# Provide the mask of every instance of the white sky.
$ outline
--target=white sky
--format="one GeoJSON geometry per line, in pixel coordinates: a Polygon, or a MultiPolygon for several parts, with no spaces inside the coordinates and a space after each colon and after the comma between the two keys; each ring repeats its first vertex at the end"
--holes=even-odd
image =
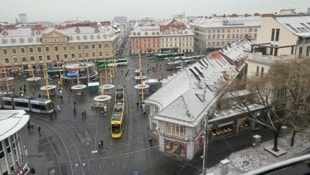
{"type": "Polygon", "coordinates": [[[115,16],[125,16],[129,19],[137,19],[146,17],[159,18],[172,18],[172,15],[179,14],[185,12],[186,16],[207,16],[215,13],[218,14],[227,14],[236,13],[240,14],[249,13],[264,13],[277,12],[281,9],[290,7],[295,8],[297,12],[306,12],[310,5],[310,0],[0,0],[1,4],[0,9],[0,21],[14,22],[20,13],[26,13],[29,22],[36,21],[56,21],[73,20],[77,18],[80,20],[93,20],[97,21],[110,20],[115,16]]]}

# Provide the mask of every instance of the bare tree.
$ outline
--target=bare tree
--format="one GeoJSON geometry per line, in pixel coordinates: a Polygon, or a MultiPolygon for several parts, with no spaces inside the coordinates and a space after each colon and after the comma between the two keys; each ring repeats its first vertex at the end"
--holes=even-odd
{"type": "Polygon", "coordinates": [[[226,88],[226,92],[231,92],[237,89],[238,90],[246,84],[247,89],[256,94],[257,101],[264,106],[261,115],[258,116],[249,106],[246,100],[240,100],[239,103],[241,103],[247,117],[262,126],[271,130],[274,136],[274,141],[273,150],[278,152],[278,138],[282,126],[293,126],[293,134],[291,144],[293,147],[296,133],[300,132],[309,124],[310,120],[310,60],[308,59],[295,59],[297,60],[281,61],[274,62],[270,67],[269,71],[263,75],[256,75],[252,76],[245,81],[237,81],[226,88]]]}

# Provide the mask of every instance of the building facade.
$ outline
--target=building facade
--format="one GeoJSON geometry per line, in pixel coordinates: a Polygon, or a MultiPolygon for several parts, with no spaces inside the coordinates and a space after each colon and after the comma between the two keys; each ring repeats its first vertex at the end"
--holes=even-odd
{"type": "Polygon", "coordinates": [[[236,15],[224,16],[220,16],[206,17],[197,19],[191,24],[191,28],[195,34],[195,48],[196,52],[200,53],[204,53],[222,48],[237,40],[242,39],[250,39],[255,40],[257,37],[257,33],[260,26],[261,16],[257,14],[253,16],[248,15],[240,16],[236,15]]]}
{"type": "MultiPolygon", "coordinates": [[[[238,105],[232,101],[231,104],[226,103],[230,100],[224,100],[220,101],[220,97],[224,94],[223,87],[230,83],[237,78],[241,79],[246,76],[246,67],[245,60],[247,57],[247,53],[251,48],[251,42],[243,40],[220,51],[213,53],[181,71],[169,79],[163,81],[164,86],[146,99],[145,103],[150,107],[149,122],[149,127],[153,135],[158,141],[159,151],[169,155],[191,160],[203,147],[203,139],[204,131],[208,128],[205,128],[205,120],[209,123],[207,136],[213,141],[242,132],[252,125],[246,118],[241,110],[230,106],[238,105]]],[[[260,109],[261,105],[254,105],[250,108],[254,111],[260,109]]],[[[250,95],[246,90],[243,96],[250,95]]]]}
{"type": "Polygon", "coordinates": [[[62,63],[76,61],[82,61],[90,60],[94,61],[105,58],[113,57],[118,46],[119,42],[119,35],[120,31],[110,26],[97,25],[93,26],[63,26],[48,28],[40,26],[36,26],[29,28],[17,28],[13,27],[2,30],[0,37],[0,53],[1,63],[0,67],[20,67],[24,70],[33,69],[28,66],[32,65],[34,69],[39,70],[43,69],[43,64],[62,63]]]}
{"type": "Polygon", "coordinates": [[[193,32],[189,29],[183,24],[176,21],[177,20],[173,20],[165,24],[145,26],[136,26],[130,34],[131,52],[132,55],[136,55],[140,52],[142,54],[151,54],[169,52],[173,52],[192,53],[194,49],[194,36],[193,32]]]}
{"type": "Polygon", "coordinates": [[[27,159],[27,152],[23,142],[22,135],[20,130],[28,123],[30,116],[25,114],[27,112],[20,110],[2,110],[0,113],[0,175],[8,175],[12,174],[17,175],[21,175],[25,174],[29,171],[27,159]]]}
{"type": "Polygon", "coordinates": [[[160,50],[160,31],[158,26],[137,26],[139,27],[135,27],[133,31],[131,31],[129,36],[130,38],[130,43],[131,55],[136,55],[140,53],[140,54],[144,54],[151,53],[149,54],[158,53],[160,50]]]}
{"type": "Polygon", "coordinates": [[[257,47],[255,47],[256,51],[261,51],[264,55],[281,56],[287,56],[292,55],[298,57],[303,57],[310,58],[310,23],[309,25],[310,18],[310,14],[294,14],[296,13],[289,14],[285,13],[285,15],[279,14],[280,15],[268,14],[262,16],[262,22],[261,27],[258,33],[257,42],[257,47]]]}
{"type": "Polygon", "coordinates": [[[166,25],[164,25],[160,26],[161,38],[160,42],[161,48],[161,53],[166,52],[175,53],[173,52],[188,53],[192,53],[194,50],[194,33],[189,29],[182,23],[179,23],[175,20],[173,20],[166,25]]]}

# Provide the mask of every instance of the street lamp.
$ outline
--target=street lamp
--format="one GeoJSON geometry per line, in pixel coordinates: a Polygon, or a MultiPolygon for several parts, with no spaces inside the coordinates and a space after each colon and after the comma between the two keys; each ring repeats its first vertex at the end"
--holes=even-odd
{"type": "Polygon", "coordinates": [[[209,112],[207,112],[206,116],[205,114],[204,127],[204,133],[203,131],[204,137],[203,135],[204,139],[203,154],[202,159],[203,157],[203,175],[206,175],[207,169],[207,159],[208,143],[208,126],[209,112]]]}

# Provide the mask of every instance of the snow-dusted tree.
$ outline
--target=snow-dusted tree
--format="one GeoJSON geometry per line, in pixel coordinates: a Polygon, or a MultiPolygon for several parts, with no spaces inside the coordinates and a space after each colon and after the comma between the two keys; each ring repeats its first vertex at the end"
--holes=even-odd
{"type": "Polygon", "coordinates": [[[310,59],[295,59],[293,60],[277,61],[271,64],[269,71],[262,75],[256,75],[252,76],[245,81],[241,81],[239,80],[229,86],[230,87],[225,88],[227,92],[231,92],[235,90],[240,90],[240,87],[244,87],[245,82],[248,90],[255,94],[258,102],[264,106],[261,115],[258,116],[257,113],[253,112],[246,100],[241,100],[237,103],[242,104],[242,108],[246,114],[247,117],[262,126],[271,130],[274,135],[274,141],[273,150],[278,152],[278,138],[282,126],[292,126],[293,130],[293,135],[291,144],[293,147],[295,134],[299,132],[310,123],[310,59]]]}

